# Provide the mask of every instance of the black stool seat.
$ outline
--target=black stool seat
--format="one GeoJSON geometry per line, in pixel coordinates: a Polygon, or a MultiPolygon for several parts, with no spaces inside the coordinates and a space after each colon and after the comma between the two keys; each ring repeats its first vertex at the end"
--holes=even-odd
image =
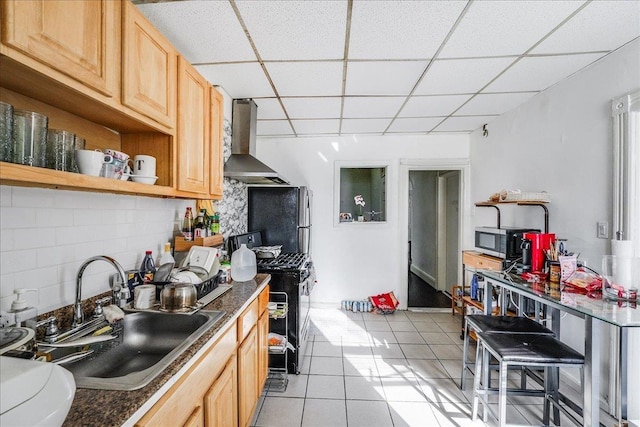
{"type": "Polygon", "coordinates": [[[469,315],[464,318],[474,330],[480,333],[486,332],[493,333],[508,333],[531,334],[539,334],[554,335],[552,331],[541,324],[529,318],[521,316],[502,316],[480,315],[469,315]]]}
{"type": "Polygon", "coordinates": [[[494,350],[497,355],[505,362],[511,364],[546,364],[571,364],[578,365],[584,363],[584,356],[559,340],[554,337],[548,335],[532,334],[503,334],[481,333],[479,335],[487,348],[494,350]]]}

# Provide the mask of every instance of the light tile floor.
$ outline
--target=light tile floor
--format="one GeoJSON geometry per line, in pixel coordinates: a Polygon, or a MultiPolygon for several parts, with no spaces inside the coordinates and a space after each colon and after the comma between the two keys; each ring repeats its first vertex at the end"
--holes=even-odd
{"type": "MultiPolygon", "coordinates": [[[[285,392],[265,390],[261,397],[252,421],[252,426],[295,427],[317,426],[321,427],[360,426],[376,427],[395,426],[473,426],[496,425],[494,419],[486,423],[471,420],[473,375],[468,375],[466,390],[459,389],[462,351],[460,336],[460,315],[452,316],[450,311],[434,310],[426,312],[399,311],[388,317],[371,313],[354,313],[338,310],[312,309],[311,342],[300,375],[289,375],[289,384],[285,392]]],[[[521,397],[509,399],[507,417],[509,423],[522,424],[541,423],[542,407],[541,398],[521,397]]],[[[562,416],[561,425],[574,425],[562,416]]]]}

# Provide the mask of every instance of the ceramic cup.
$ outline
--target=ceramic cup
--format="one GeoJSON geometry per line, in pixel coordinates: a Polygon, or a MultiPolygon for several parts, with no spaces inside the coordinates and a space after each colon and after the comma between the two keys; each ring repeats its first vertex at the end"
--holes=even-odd
{"type": "Polygon", "coordinates": [[[156,176],[156,158],[152,156],[146,155],[136,155],[133,159],[133,174],[137,175],[146,176],[156,176]]]}
{"type": "Polygon", "coordinates": [[[104,153],[108,155],[112,156],[116,159],[124,163],[126,163],[130,156],[127,154],[123,152],[112,149],[104,149],[104,153]]]}
{"type": "Polygon", "coordinates": [[[154,305],[156,296],[156,285],[139,285],[134,288],[134,307],[137,309],[149,309],[154,305]]]}
{"type": "Polygon", "coordinates": [[[111,160],[111,156],[106,156],[101,150],[75,150],[76,161],[80,172],[82,174],[94,176],[100,176],[101,170],[104,162],[111,160]]]}

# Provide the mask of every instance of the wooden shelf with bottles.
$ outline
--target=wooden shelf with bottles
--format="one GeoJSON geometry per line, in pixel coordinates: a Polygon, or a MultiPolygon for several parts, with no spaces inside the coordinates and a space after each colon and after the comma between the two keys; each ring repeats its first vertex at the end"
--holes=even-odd
{"type": "Polygon", "coordinates": [[[216,234],[216,235],[205,237],[198,237],[191,241],[185,241],[183,236],[176,236],[175,238],[174,251],[179,252],[189,251],[192,246],[200,246],[211,247],[218,246],[223,244],[223,234],[216,234]]]}

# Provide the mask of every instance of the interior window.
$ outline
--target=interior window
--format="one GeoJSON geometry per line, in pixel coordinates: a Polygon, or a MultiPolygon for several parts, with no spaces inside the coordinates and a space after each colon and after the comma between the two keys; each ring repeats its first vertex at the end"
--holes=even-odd
{"type": "Polygon", "coordinates": [[[341,167],[339,177],[339,189],[340,193],[339,204],[339,222],[382,222],[386,221],[386,167],[359,167],[355,168],[347,167],[341,167]]]}

